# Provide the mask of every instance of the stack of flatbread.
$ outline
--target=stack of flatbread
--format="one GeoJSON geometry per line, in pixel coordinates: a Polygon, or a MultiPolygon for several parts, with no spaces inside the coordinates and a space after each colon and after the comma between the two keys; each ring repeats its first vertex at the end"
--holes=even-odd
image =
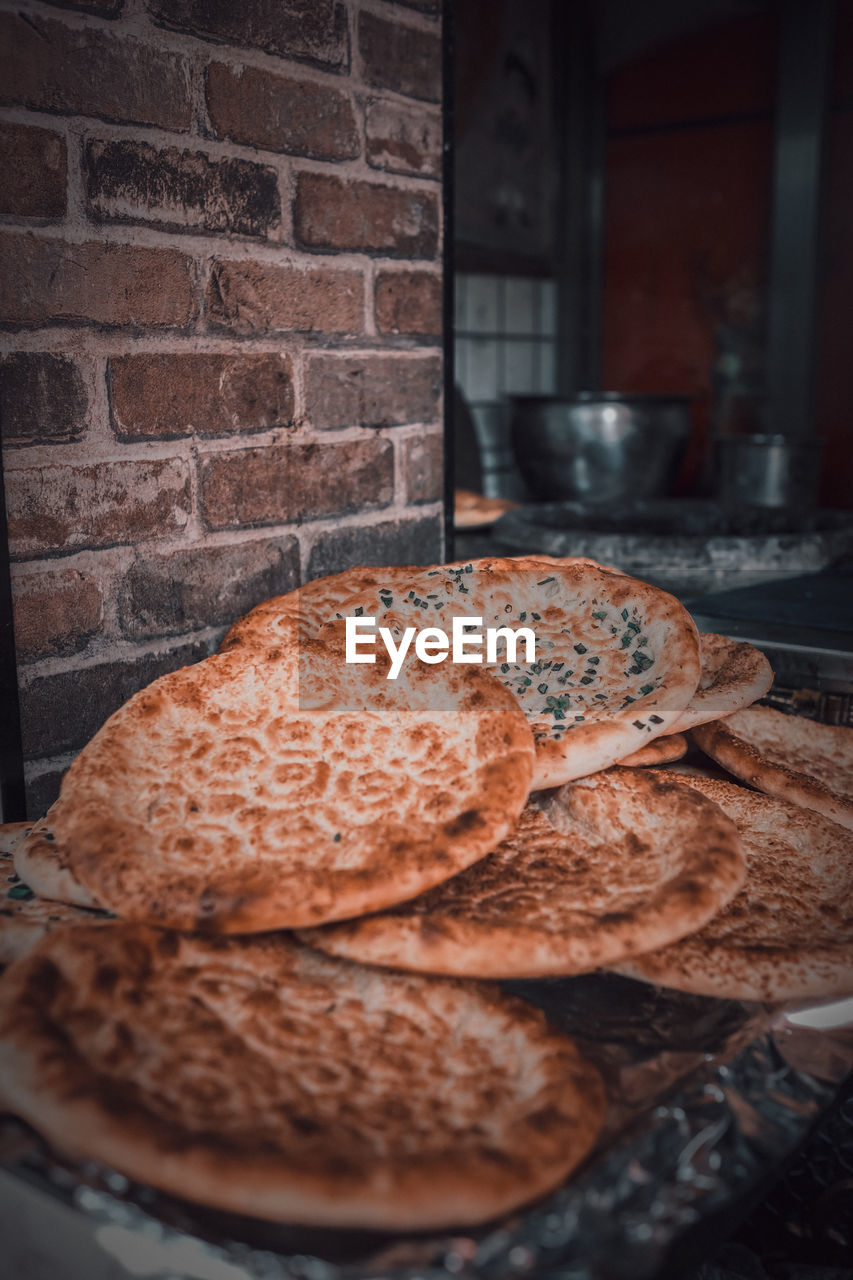
{"type": "MultiPolygon", "coordinates": [[[[262,603],[230,629],[217,655],[153,682],[111,717],[69,768],[59,799],[42,820],[6,831],[7,886],[0,936],[0,1089],[8,1105],[70,1157],[96,1160],[138,1180],[206,1205],[279,1221],[409,1230],[481,1223],[545,1193],[575,1171],[595,1144],[607,1108],[603,1082],[578,1045],[489,979],[567,976],[606,967],[666,985],[727,997],[777,999],[853,992],[850,953],[853,835],[839,826],[852,798],[819,750],[794,749],[807,779],[787,801],[830,791],[835,807],[787,810],[757,791],[642,766],[680,760],[692,735],[726,769],[735,767],[713,741],[744,726],[773,679],[767,660],[750,645],[699,633],[674,597],[592,561],[530,556],[417,568],[358,568],[262,603]],[[480,618],[482,627],[534,630],[535,657],[502,640],[482,665],[406,657],[396,678],[381,646],[371,664],[346,661],[346,618],[372,618],[397,645],[412,629],[451,628],[455,618],[480,618]]],[[[740,775],[755,788],[787,767],[766,735],[754,749],[767,768],[740,775]]]]}

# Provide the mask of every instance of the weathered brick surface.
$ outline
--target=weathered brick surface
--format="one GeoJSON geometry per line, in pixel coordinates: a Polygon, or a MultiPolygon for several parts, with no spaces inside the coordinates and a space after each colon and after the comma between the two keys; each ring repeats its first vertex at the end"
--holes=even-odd
{"type": "Polygon", "coordinates": [[[201,507],[207,523],[213,529],[292,523],[314,518],[384,507],[393,499],[393,452],[390,442],[376,438],[332,444],[303,444],[216,454],[201,459],[201,507]]]}
{"type": "Polygon", "coordinates": [[[216,436],[245,433],[292,425],[294,400],[291,359],[275,353],[255,355],[186,354],[164,353],[125,356],[109,360],[108,372],[113,430],[121,440],[164,439],[189,435],[216,436]]]}
{"type": "Polygon", "coordinates": [[[152,461],[121,461],[82,466],[51,466],[7,471],[6,476],[6,498],[10,551],[13,557],[23,558],[126,543],[167,536],[185,528],[189,509],[189,481],[186,461],[177,458],[152,461]]]}
{"type": "Polygon", "coordinates": [[[441,0],[394,0],[395,3],[414,9],[418,10],[428,15],[439,14],[441,7],[441,0]]]}
{"type": "Polygon", "coordinates": [[[349,180],[326,174],[304,173],[299,175],[294,210],[294,229],[298,243],[306,248],[334,250],[349,249],[400,257],[433,258],[438,247],[438,203],[434,193],[417,190],[407,190],[375,183],[349,180]]]}
{"type": "Polygon", "coordinates": [[[67,150],[64,138],[52,131],[27,125],[2,122],[0,126],[0,171],[3,175],[3,182],[0,186],[0,215],[4,216],[49,219],[61,218],[66,211],[67,150]]]}
{"type": "Polygon", "coordinates": [[[72,28],[58,21],[7,13],[0,15],[0,46],[4,51],[4,73],[0,81],[0,104],[22,104],[38,110],[93,116],[111,121],[134,122],[185,131],[191,124],[188,69],[185,59],[175,54],[155,50],[138,40],[99,30],[72,28]]]}
{"type": "Polygon", "coordinates": [[[191,258],[173,249],[95,243],[73,244],[58,238],[44,238],[23,234],[10,233],[0,236],[0,323],[27,326],[56,323],[143,326],[184,326],[192,315],[191,258]]]}
{"type": "Polygon", "coordinates": [[[53,755],[83,746],[101,726],[107,718],[137,691],[161,675],[200,660],[209,655],[209,646],[199,643],[176,645],[165,653],[102,663],[50,676],[39,677],[20,692],[20,700],[24,754],[28,758],[53,755]]]}
{"type": "Polygon", "coordinates": [[[406,500],[411,503],[435,502],[443,497],[444,480],[443,457],[443,437],[441,431],[435,431],[402,441],[402,455],[406,500]]]}
{"type": "Polygon", "coordinates": [[[84,429],[87,409],[87,396],[79,370],[73,360],[63,356],[46,353],[12,353],[0,359],[0,433],[5,444],[72,441],[80,438],[84,429]]]}
{"type": "Polygon", "coordinates": [[[20,662],[31,662],[46,656],[64,656],[80,651],[100,628],[103,610],[102,587],[92,575],[68,568],[55,571],[23,574],[14,582],[14,628],[17,652],[20,662]]]}
{"type": "Polygon", "coordinates": [[[429,564],[442,561],[442,517],[436,516],[405,520],[394,520],[367,527],[342,528],[324,533],[317,540],[309,554],[308,579],[329,575],[357,565],[429,564]]]}
{"type": "Polygon", "coordinates": [[[349,62],[349,41],[346,9],[340,0],[290,0],[284,5],[281,0],[240,0],[239,4],[225,0],[149,0],[148,7],[154,21],[204,38],[262,50],[269,53],[307,62],[336,71],[346,70],[349,62]]]}
{"type": "Polygon", "coordinates": [[[441,175],[442,152],[441,120],[437,113],[416,108],[412,109],[378,98],[368,103],[365,116],[366,158],[372,167],[390,172],[437,178],[441,175]]]}
{"type": "Polygon", "coordinates": [[[441,358],[403,355],[369,355],[359,356],[324,354],[310,357],[306,379],[306,411],[309,422],[317,428],[335,428],[356,426],[381,427],[435,420],[438,414],[442,377],[441,358]]]}
{"type": "Polygon", "coordinates": [[[441,100],[441,43],[438,35],[391,21],[368,11],[361,11],[358,21],[358,43],[367,83],[392,89],[407,96],[432,102],[441,100]]]}
{"type": "Polygon", "coordinates": [[[210,121],[217,136],[266,150],[329,160],[340,160],[359,156],[360,144],[352,102],[345,93],[328,86],[278,75],[252,67],[233,67],[214,62],[207,70],[206,93],[210,121]]]}
{"type": "Polygon", "coordinates": [[[364,326],[364,282],[360,272],[329,267],[307,270],[271,263],[240,260],[214,262],[207,292],[207,316],[212,327],[238,334],[260,334],[268,332],[285,332],[360,333],[364,326]]]}
{"type": "Polygon", "coordinates": [[[126,575],[119,601],[121,627],[129,638],[140,639],[191,631],[211,626],[228,626],[263,599],[292,590],[299,585],[300,556],[297,539],[293,535],[229,546],[195,547],[138,560],[126,575]]]}
{"type": "Polygon", "coordinates": [[[280,197],[275,169],[239,158],[212,159],[204,153],[175,147],[157,148],[142,142],[93,140],[86,145],[85,154],[87,207],[90,215],[99,221],[142,222],[176,230],[216,232],[250,236],[266,236],[280,224],[280,197]]]}
{"type": "Polygon", "coordinates": [[[442,277],[434,272],[388,271],[377,274],[375,286],[375,317],[379,333],[436,336],[442,333],[442,277]]]}

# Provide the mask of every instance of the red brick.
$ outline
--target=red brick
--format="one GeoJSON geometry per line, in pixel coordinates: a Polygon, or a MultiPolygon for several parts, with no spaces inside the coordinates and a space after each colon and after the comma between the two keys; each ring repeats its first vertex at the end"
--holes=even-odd
{"type": "Polygon", "coordinates": [[[357,271],[329,268],[306,270],[267,262],[226,260],[214,262],[207,294],[207,313],[210,324],[215,328],[241,334],[294,331],[356,334],[364,329],[364,278],[357,271]]]}
{"type": "Polygon", "coordinates": [[[63,217],[66,210],[67,152],[65,140],[59,135],[46,129],[4,122],[0,126],[0,171],[5,176],[0,191],[0,214],[6,216],[54,219],[63,217]]]}
{"type": "Polygon", "coordinates": [[[201,643],[179,645],[165,653],[142,655],[138,658],[101,663],[50,676],[37,677],[21,691],[20,700],[24,755],[29,759],[56,754],[83,746],[111,714],[136,692],[161,675],[209,656],[209,647],[201,643]]]}
{"type": "Polygon", "coordinates": [[[430,272],[389,271],[378,274],[375,286],[375,311],[377,328],[381,333],[438,336],[442,331],[442,279],[438,274],[430,272]]]}
{"type": "Polygon", "coordinates": [[[438,34],[388,21],[368,11],[362,11],[359,16],[358,41],[366,82],[372,85],[389,88],[407,96],[433,102],[441,101],[441,42],[438,34]]]}
{"type": "Polygon", "coordinates": [[[274,353],[254,355],[186,354],[162,353],[125,356],[111,359],[108,366],[112,424],[116,434],[121,440],[166,439],[189,435],[214,436],[246,433],[292,425],[294,402],[291,361],[288,356],[274,353]]]}
{"type": "Polygon", "coordinates": [[[383,427],[435,420],[438,416],[442,381],[441,358],[403,355],[369,355],[363,356],[324,354],[309,358],[306,380],[306,411],[309,424],[321,429],[357,426],[383,427]]]}
{"type": "Polygon", "coordinates": [[[299,523],[304,520],[387,506],[393,499],[393,456],[391,442],[377,438],[331,444],[295,444],[211,455],[201,459],[201,504],[205,520],[212,529],[235,528],[252,525],[299,523]]]}
{"type": "Polygon", "coordinates": [[[80,438],[84,428],[88,402],[82,379],[75,363],[66,357],[47,353],[22,353],[11,353],[0,360],[0,432],[5,443],[42,443],[75,441],[80,438]]]}
{"type": "Polygon", "coordinates": [[[51,656],[63,656],[80,651],[100,628],[103,614],[103,598],[99,583],[90,575],[68,568],[36,574],[32,573],[16,578],[13,584],[13,606],[16,647],[21,662],[28,662],[51,656]]]}
{"type": "Polygon", "coordinates": [[[149,124],[186,131],[191,123],[188,64],[181,56],[152,49],[140,41],[101,30],[73,28],[33,15],[16,15],[0,14],[0,45],[4,50],[4,75],[0,84],[0,103],[21,104],[40,110],[99,117],[111,121],[149,124]]]}
{"type": "Polygon", "coordinates": [[[255,48],[290,59],[304,61],[336,71],[346,70],[349,63],[349,43],[346,8],[339,0],[290,0],[285,4],[280,0],[242,0],[238,3],[204,0],[149,0],[148,7],[154,19],[162,24],[200,37],[244,47],[255,48]]]}
{"type": "Polygon", "coordinates": [[[236,68],[214,62],[207,70],[206,94],[210,121],[217,136],[266,150],[330,160],[353,158],[359,156],[360,144],[352,102],[346,94],[324,85],[275,75],[267,71],[249,67],[236,68]]]}
{"type": "Polygon", "coordinates": [[[244,159],[229,158],[214,160],[202,152],[174,147],[156,148],[146,143],[128,141],[108,142],[94,140],[85,147],[85,180],[88,212],[97,220],[127,223],[148,223],[172,230],[217,232],[250,236],[265,236],[280,224],[281,205],[276,170],[244,159]]]}
{"type": "Polygon", "coordinates": [[[383,100],[373,100],[368,104],[366,112],[366,158],[371,167],[397,173],[437,178],[441,175],[442,153],[442,139],[441,120],[437,113],[427,108],[409,108],[383,100]]]}
{"type": "Polygon", "coordinates": [[[146,326],[184,326],[192,315],[191,284],[192,261],[188,256],[171,249],[94,243],[68,243],[60,239],[10,233],[0,237],[0,321],[20,327],[53,323],[146,326]]]}
{"type": "Polygon", "coordinates": [[[188,519],[190,494],[186,462],[174,458],[154,461],[121,461],[82,466],[51,466],[6,471],[5,480],[10,552],[13,557],[24,558],[141,541],[150,538],[165,537],[184,528],[188,519]]]}
{"type": "Polygon", "coordinates": [[[325,576],[359,565],[426,565],[442,562],[443,519],[440,515],[407,520],[386,521],[376,525],[337,529],[319,535],[311,550],[308,569],[309,579],[325,576]]]}
{"type": "Polygon", "coordinates": [[[400,257],[431,258],[435,256],[438,246],[438,202],[434,193],[349,180],[326,174],[302,173],[298,178],[294,215],[294,227],[297,240],[304,247],[314,249],[349,249],[400,257]]]}
{"type": "Polygon", "coordinates": [[[444,494],[443,443],[443,432],[436,431],[413,438],[401,442],[403,469],[407,501],[411,503],[422,503],[439,501],[444,494]]]}
{"type": "Polygon", "coordinates": [[[119,599],[119,615],[124,634],[135,639],[192,631],[208,627],[229,625],[262,600],[294,589],[299,583],[300,558],[298,541],[293,535],[226,546],[194,547],[139,559],[126,575],[119,599]]]}

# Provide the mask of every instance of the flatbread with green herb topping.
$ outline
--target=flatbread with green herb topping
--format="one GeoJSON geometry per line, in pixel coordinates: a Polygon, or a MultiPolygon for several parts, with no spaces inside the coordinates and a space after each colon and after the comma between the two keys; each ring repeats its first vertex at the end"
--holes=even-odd
{"type": "Polygon", "coordinates": [[[17,873],[12,855],[30,830],[31,824],[24,822],[0,826],[0,924],[0,966],[8,965],[27,953],[45,933],[62,924],[90,923],[107,917],[58,902],[45,900],[37,896],[31,887],[17,873]]]}
{"type": "Polygon", "coordinates": [[[305,1225],[411,1231],[475,1225],[509,1212],[559,1185],[589,1153],[602,1126],[606,1101],[602,1080],[568,1036],[550,1029],[541,1011],[488,985],[383,972],[329,958],[280,935],[261,938],[207,938],[118,923],[104,929],[56,930],[5,975],[0,986],[0,1085],[6,1105],[69,1157],[94,1161],[159,1190],[221,1210],[305,1225]]]}
{"type": "Polygon", "coordinates": [[[98,904],[89,891],[79,884],[70,869],[66,849],[57,842],[53,828],[54,819],[61,806],[57,800],[44,817],[31,824],[21,840],[17,843],[14,853],[15,869],[23,881],[41,898],[87,908],[97,908],[98,904]]]}
{"type": "Polygon", "coordinates": [[[663,945],[701,927],[737,893],[746,874],[735,824],[713,804],[673,779],[635,770],[613,770],[568,784],[526,808],[515,831],[491,854],[425,895],[378,914],[301,933],[304,940],[333,954],[367,963],[435,973],[488,978],[528,978],[578,974],[663,945]]]}
{"type": "Polygon", "coordinates": [[[586,561],[551,561],[535,557],[484,559],[427,569],[394,570],[378,585],[363,584],[339,605],[336,616],[372,616],[399,636],[407,626],[449,628],[453,617],[482,617],[484,627],[532,628],[536,637],[536,662],[525,662],[522,648],[514,661],[500,661],[490,668],[517,698],[532,726],[536,745],[535,789],[548,788],[604,769],[666,733],[683,714],[700,680],[699,635],[688,613],[674,597],[647,584],[586,561]]]}
{"type": "Polygon", "coordinates": [[[231,933],[303,926],[375,910],[419,893],[486,854],[511,830],[528,796],[535,758],[531,731],[514,698],[494,677],[481,669],[413,664],[397,682],[387,680],[385,666],[349,666],[331,641],[301,640],[293,623],[271,653],[239,648],[162,677],[137,694],[108,720],[69,767],[53,817],[54,835],[66,851],[71,874],[101,905],[125,918],[184,929],[231,933]]]}

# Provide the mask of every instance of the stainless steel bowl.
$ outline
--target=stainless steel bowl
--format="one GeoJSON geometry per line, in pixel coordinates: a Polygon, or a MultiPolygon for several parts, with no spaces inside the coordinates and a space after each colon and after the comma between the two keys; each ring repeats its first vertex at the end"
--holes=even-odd
{"type": "Polygon", "coordinates": [[[600,504],[626,498],[643,499],[663,496],[670,491],[691,435],[688,398],[589,392],[577,394],[571,398],[519,396],[512,398],[511,429],[516,462],[535,499],[544,501],[566,499],[600,504]]]}

